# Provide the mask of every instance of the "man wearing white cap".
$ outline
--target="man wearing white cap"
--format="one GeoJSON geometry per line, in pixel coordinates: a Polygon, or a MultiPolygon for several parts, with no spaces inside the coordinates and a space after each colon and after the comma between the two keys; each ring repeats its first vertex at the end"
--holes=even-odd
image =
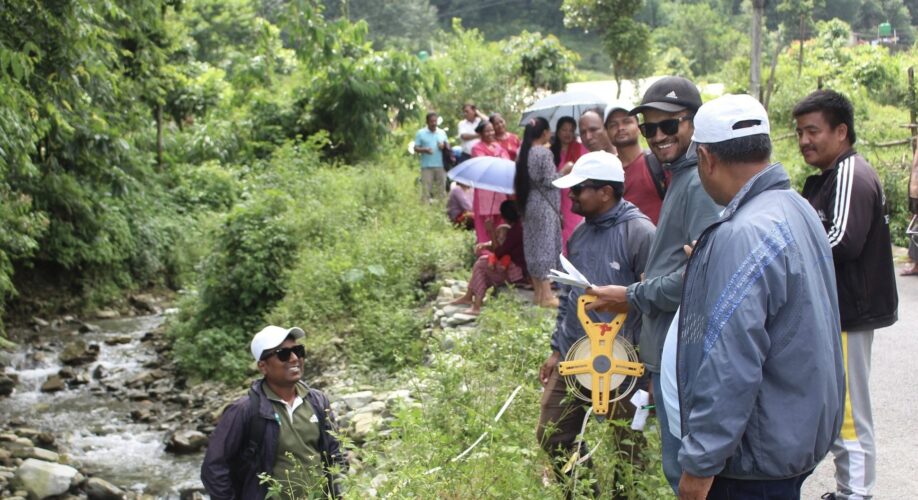
{"type": "Polygon", "coordinates": [[[770,163],[771,146],[767,113],[755,99],[746,95],[727,95],[704,104],[696,114],[693,140],[697,145],[699,178],[705,190],[719,204],[726,207],[718,220],[701,234],[687,265],[678,325],[677,357],[663,362],[676,364],[681,431],[679,496],[682,500],[739,498],[748,499],[799,499],[801,484],[828,451],[841,426],[844,397],[844,377],[839,318],[832,253],[819,218],[806,200],[791,189],[788,176],[780,163],[770,163]]]}
{"type": "MultiPolygon", "coordinates": [[[[654,234],[654,227],[650,220],[631,203],[622,199],[624,187],[624,173],[620,160],[614,155],[604,151],[586,153],[576,162],[569,174],[552,182],[558,188],[569,188],[573,212],[586,217],[568,241],[568,256],[570,261],[591,283],[628,285],[639,280],[644,268],[654,234]]],[[[545,388],[541,402],[541,410],[537,433],[540,445],[556,459],[553,463],[565,463],[571,454],[580,451],[575,449],[575,441],[585,416],[584,403],[566,398],[566,385],[558,370],[558,363],[568,352],[572,344],[586,335],[577,316],[577,302],[584,289],[564,285],[561,290],[556,326],[551,341],[551,353],[540,369],[540,381],[545,388]]],[[[641,328],[641,319],[638,313],[629,317],[619,335],[635,344],[641,328]]],[[[631,405],[618,402],[610,409],[614,418],[626,418],[631,405]]],[[[606,313],[597,313],[598,320],[606,322],[611,321],[613,315],[606,313]]],[[[641,450],[634,450],[635,460],[641,450]]]]}
{"type": "Polygon", "coordinates": [[[239,399],[226,408],[210,438],[201,473],[202,481],[211,499],[264,499],[267,493],[267,485],[260,484],[259,474],[266,473],[278,480],[286,491],[292,491],[299,497],[318,490],[337,499],[340,495],[335,473],[345,471],[348,463],[340,450],[339,442],[331,433],[337,430],[328,399],[321,391],[308,387],[301,379],[304,367],[305,347],[296,341],[305,335],[299,327],[286,328],[270,325],[256,334],[251,343],[251,352],[263,377],[253,383],[247,396],[239,399]]]}

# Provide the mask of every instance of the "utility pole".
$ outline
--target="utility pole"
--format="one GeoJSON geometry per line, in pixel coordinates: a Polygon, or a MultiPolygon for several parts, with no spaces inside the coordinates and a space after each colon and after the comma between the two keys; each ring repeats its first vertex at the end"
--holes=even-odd
{"type": "Polygon", "coordinates": [[[754,97],[762,101],[761,88],[761,62],[762,40],[762,25],[766,0],[752,0],[753,9],[752,24],[752,46],[750,76],[750,93],[754,97]]]}

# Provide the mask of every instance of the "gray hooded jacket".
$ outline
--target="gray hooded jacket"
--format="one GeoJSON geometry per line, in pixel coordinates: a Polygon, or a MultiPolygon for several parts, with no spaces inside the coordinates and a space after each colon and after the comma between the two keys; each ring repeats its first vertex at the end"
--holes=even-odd
{"type": "MultiPolygon", "coordinates": [[[[626,285],[637,281],[644,269],[654,233],[654,227],[647,216],[642,213],[630,202],[623,200],[606,212],[593,218],[588,218],[577,227],[568,242],[569,260],[594,285],[607,285],[611,284],[626,285]]],[[[585,290],[565,285],[562,290],[555,331],[551,340],[551,349],[566,355],[572,344],[586,334],[577,316],[577,301],[585,290]]],[[[641,319],[639,314],[631,314],[619,334],[634,344],[640,331],[641,319]]],[[[593,317],[604,322],[610,322],[614,315],[606,313],[593,313],[593,317]]]]}
{"type": "Polygon", "coordinates": [[[643,315],[639,354],[649,371],[659,373],[663,344],[681,297],[684,270],[687,259],[682,247],[695,240],[707,226],[717,220],[720,209],[701,186],[697,171],[697,158],[693,144],[686,154],[671,164],[664,164],[664,168],[672,172],[672,178],[664,199],[658,224],[645,271],[645,280],[631,285],[627,290],[627,299],[633,310],[643,315]]]}
{"type": "Polygon", "coordinates": [[[678,460],[686,473],[707,478],[714,475],[743,479],[785,479],[809,472],[825,456],[842,425],[845,381],[843,369],[839,314],[832,251],[820,220],[808,202],[791,189],[788,177],[781,164],[773,164],[752,178],[731,201],[720,220],[703,232],[688,263],[680,318],[676,365],[681,413],[682,445],[678,460]]]}

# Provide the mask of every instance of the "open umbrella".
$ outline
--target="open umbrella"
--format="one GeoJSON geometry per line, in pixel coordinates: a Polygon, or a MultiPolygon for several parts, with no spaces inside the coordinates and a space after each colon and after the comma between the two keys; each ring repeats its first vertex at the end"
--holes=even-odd
{"type": "Polygon", "coordinates": [[[485,156],[470,158],[450,170],[446,175],[452,180],[469,185],[477,189],[482,189],[507,194],[514,194],[515,163],[513,161],[497,157],[485,156]]]}
{"type": "Polygon", "coordinates": [[[553,131],[559,119],[564,116],[570,116],[577,120],[584,111],[593,108],[605,109],[610,100],[591,91],[585,90],[571,90],[550,95],[538,101],[523,111],[520,125],[524,127],[530,119],[536,117],[543,117],[547,119],[553,131]]]}

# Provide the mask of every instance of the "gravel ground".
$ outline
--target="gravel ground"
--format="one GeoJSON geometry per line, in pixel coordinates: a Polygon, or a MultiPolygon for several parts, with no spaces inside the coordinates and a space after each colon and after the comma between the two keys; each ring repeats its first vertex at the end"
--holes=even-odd
{"type": "MultiPolygon", "coordinates": [[[[918,319],[918,276],[906,277],[897,277],[899,297],[899,321],[891,327],[877,331],[874,337],[870,386],[877,448],[877,482],[874,492],[875,498],[880,500],[918,498],[918,424],[914,421],[918,408],[918,319]]],[[[834,466],[831,455],[819,465],[811,478],[804,484],[802,499],[818,499],[823,493],[834,490],[834,466]]]]}

